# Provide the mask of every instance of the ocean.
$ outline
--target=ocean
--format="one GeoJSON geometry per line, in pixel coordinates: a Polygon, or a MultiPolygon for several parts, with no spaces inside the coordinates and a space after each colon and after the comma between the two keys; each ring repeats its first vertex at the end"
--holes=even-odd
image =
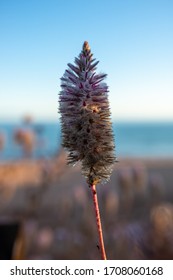
{"type": "MultiPolygon", "coordinates": [[[[113,129],[115,137],[116,153],[117,158],[124,157],[169,157],[169,158],[173,157],[173,123],[155,123],[147,122],[149,123],[122,122],[113,123],[113,129]]],[[[19,129],[31,130],[35,132],[36,138],[33,151],[31,156],[35,158],[48,158],[53,156],[58,152],[61,147],[61,142],[60,123],[38,123],[26,125],[20,123],[16,124],[10,123],[0,123],[0,135],[3,135],[4,143],[3,146],[1,142],[0,155],[0,161],[13,160],[19,159],[24,156],[24,152],[19,144],[15,143],[14,138],[15,131],[19,129]]]]}

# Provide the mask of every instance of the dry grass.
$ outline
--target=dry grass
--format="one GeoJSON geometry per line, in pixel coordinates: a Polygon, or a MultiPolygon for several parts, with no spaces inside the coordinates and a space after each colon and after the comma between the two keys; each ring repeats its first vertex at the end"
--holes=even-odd
{"type": "MultiPolygon", "coordinates": [[[[5,216],[20,220],[23,227],[23,234],[25,237],[25,253],[24,258],[29,259],[97,259],[99,255],[95,238],[96,234],[95,222],[93,214],[93,206],[91,202],[91,194],[88,187],[80,173],[80,165],[73,168],[66,167],[66,156],[62,151],[58,156],[49,160],[42,160],[35,161],[23,160],[12,163],[4,164],[0,166],[0,217],[5,216]]],[[[106,250],[108,259],[173,259],[173,196],[172,185],[173,177],[172,173],[173,167],[173,160],[150,160],[122,159],[115,166],[110,182],[103,186],[98,187],[98,192],[106,250]]]]}

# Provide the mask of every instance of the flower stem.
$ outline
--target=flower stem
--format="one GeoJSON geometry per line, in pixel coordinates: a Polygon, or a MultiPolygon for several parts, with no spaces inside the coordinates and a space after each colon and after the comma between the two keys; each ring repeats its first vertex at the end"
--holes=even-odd
{"type": "Polygon", "coordinates": [[[99,239],[99,250],[100,248],[101,256],[102,260],[106,260],[107,258],[106,259],[106,254],[104,244],[102,229],[101,221],[100,217],[100,213],[99,208],[97,195],[96,188],[97,187],[93,184],[90,186],[92,191],[93,196],[93,200],[95,212],[96,218],[97,227],[99,239]]]}

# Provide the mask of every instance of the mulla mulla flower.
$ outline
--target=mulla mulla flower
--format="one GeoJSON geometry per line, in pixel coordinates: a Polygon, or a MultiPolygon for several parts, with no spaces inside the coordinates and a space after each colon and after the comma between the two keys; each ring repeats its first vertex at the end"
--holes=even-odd
{"type": "MultiPolygon", "coordinates": [[[[108,86],[103,81],[107,74],[97,74],[95,70],[98,63],[91,52],[88,42],[85,41],[81,52],[77,58],[75,58],[75,65],[69,63],[68,68],[61,79],[61,90],[59,98],[59,109],[61,116],[62,142],[63,147],[68,151],[68,163],[73,165],[79,161],[81,162],[82,168],[82,173],[87,179],[88,184],[92,187],[99,183],[102,183],[109,180],[115,160],[114,151],[114,141],[111,121],[110,118],[110,111],[108,99],[108,86]]],[[[97,191],[93,189],[93,196],[97,191]]]]}
{"type": "Polygon", "coordinates": [[[112,129],[112,125],[110,121],[110,111],[108,99],[108,86],[102,82],[106,76],[106,74],[96,74],[95,70],[98,63],[93,57],[89,46],[87,42],[84,42],[83,49],[78,58],[75,58],[75,65],[69,63],[68,68],[61,79],[62,80],[60,96],[60,108],[62,132],[63,142],[63,146],[68,150],[68,161],[70,164],[74,164],[80,160],[82,164],[82,172],[87,179],[89,184],[96,184],[108,180],[111,174],[112,168],[115,161],[114,150],[114,142],[112,129]]]}

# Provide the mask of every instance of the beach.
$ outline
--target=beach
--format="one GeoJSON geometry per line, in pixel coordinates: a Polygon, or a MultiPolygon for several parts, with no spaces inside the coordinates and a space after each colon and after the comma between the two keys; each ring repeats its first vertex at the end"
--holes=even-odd
{"type": "MultiPolygon", "coordinates": [[[[55,156],[48,159],[33,159],[25,158],[18,160],[5,162],[0,164],[0,218],[1,224],[14,222],[18,223],[20,228],[13,254],[13,259],[99,259],[97,244],[97,236],[91,191],[80,171],[80,164],[73,167],[67,166],[65,152],[61,149],[55,156]]],[[[173,176],[173,158],[150,158],[120,157],[114,167],[110,181],[104,185],[98,185],[97,188],[103,231],[108,259],[173,259],[173,192],[172,188],[173,176]]]]}

